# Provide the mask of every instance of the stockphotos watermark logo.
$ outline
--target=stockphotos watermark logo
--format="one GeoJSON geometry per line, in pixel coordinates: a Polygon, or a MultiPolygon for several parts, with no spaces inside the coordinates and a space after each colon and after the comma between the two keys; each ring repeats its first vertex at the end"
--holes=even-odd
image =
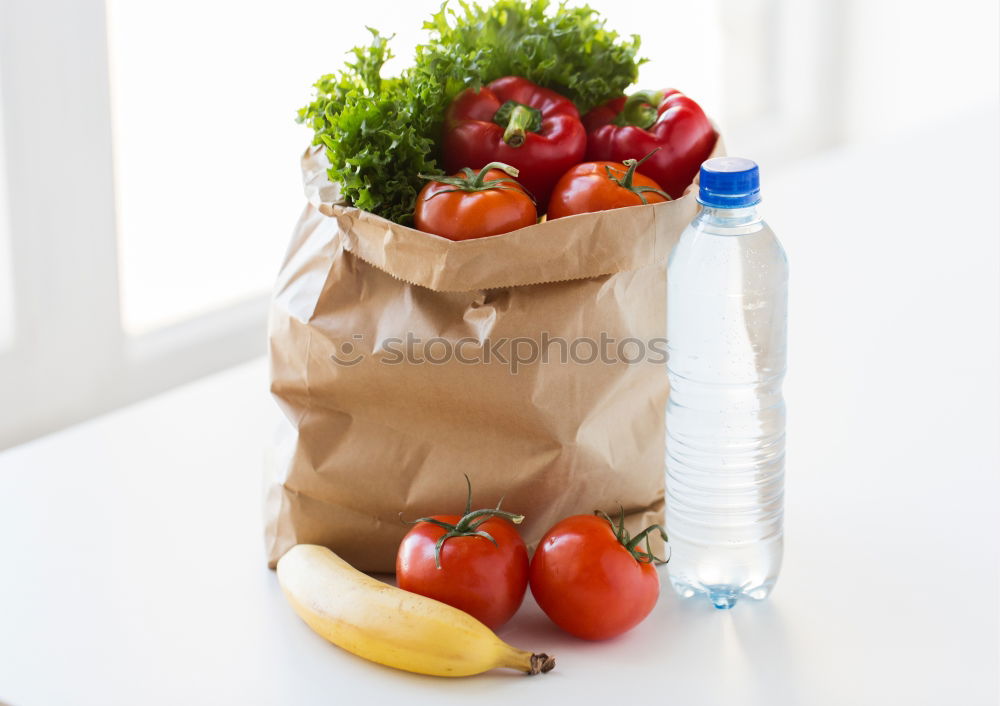
{"type": "Polygon", "coordinates": [[[341,341],[330,358],[338,366],[351,367],[370,359],[384,365],[444,365],[454,363],[469,365],[505,364],[513,375],[524,367],[540,363],[589,365],[594,364],[612,365],[663,364],[667,361],[667,342],[665,338],[643,339],[632,337],[617,339],[602,332],[598,338],[584,337],[569,339],[542,332],[538,338],[525,337],[485,339],[466,337],[455,340],[442,337],[421,338],[410,333],[403,337],[380,339],[374,347],[365,345],[365,336],[357,333],[349,340],[341,341]]]}

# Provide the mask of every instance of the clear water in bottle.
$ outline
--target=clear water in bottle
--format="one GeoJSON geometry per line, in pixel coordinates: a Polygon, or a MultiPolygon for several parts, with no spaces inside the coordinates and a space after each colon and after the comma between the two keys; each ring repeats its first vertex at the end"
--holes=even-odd
{"type": "Polygon", "coordinates": [[[759,179],[757,166],[750,160],[726,157],[709,160],[701,168],[699,199],[703,209],[683,233],[670,258],[668,269],[668,371],[671,388],[667,412],[667,523],[671,552],[668,568],[672,585],[682,597],[705,596],[718,608],[730,608],[741,598],[763,599],[770,593],[780,570],[783,542],[785,407],[781,389],[786,367],[787,260],[779,241],[758,214],[759,179]]]}

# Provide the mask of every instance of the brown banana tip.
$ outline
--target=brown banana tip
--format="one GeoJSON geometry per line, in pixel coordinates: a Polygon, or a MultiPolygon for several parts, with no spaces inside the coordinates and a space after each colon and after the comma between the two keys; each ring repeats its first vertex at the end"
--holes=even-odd
{"type": "Polygon", "coordinates": [[[539,653],[537,654],[532,654],[530,661],[530,670],[529,675],[534,675],[540,673],[545,673],[551,671],[555,665],[555,656],[551,657],[543,653],[539,653]]]}

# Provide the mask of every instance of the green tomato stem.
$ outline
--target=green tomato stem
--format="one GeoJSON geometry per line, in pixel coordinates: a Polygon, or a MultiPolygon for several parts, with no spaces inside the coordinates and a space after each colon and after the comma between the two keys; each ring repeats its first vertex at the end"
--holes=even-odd
{"type": "Polygon", "coordinates": [[[477,174],[471,168],[466,167],[461,170],[462,176],[427,175],[419,174],[420,178],[443,184],[454,188],[436,191],[433,195],[426,197],[426,201],[446,193],[487,191],[491,189],[510,190],[514,188],[519,188],[534,202],[533,196],[521,185],[512,178],[485,179],[490,169],[497,169],[513,177],[519,176],[519,170],[509,165],[499,162],[491,162],[483,167],[477,174]]]}
{"type": "MultiPolygon", "coordinates": [[[[456,524],[452,524],[430,517],[421,518],[407,524],[418,524],[422,522],[432,524],[446,531],[439,537],[435,544],[435,564],[437,569],[441,570],[441,553],[444,543],[449,539],[456,537],[472,537],[477,536],[488,540],[498,546],[493,536],[478,528],[486,521],[494,517],[499,517],[508,520],[514,524],[520,524],[524,519],[523,515],[507,512],[500,509],[503,499],[502,497],[495,508],[487,508],[471,511],[471,482],[466,474],[466,480],[468,491],[465,513],[456,524]]],[[[488,165],[480,172],[480,176],[491,168],[499,162],[488,165]]]]}
{"type": "Polygon", "coordinates": [[[502,171],[512,177],[516,178],[519,174],[519,170],[512,166],[499,162],[491,162],[484,166],[475,177],[471,184],[472,190],[478,190],[483,188],[485,183],[485,178],[490,170],[495,169],[502,171]]]}
{"type": "Polygon", "coordinates": [[[617,526],[607,513],[601,510],[595,510],[594,514],[608,522],[615,534],[617,541],[626,548],[635,560],[640,563],[667,563],[670,559],[660,559],[653,554],[649,541],[649,536],[655,529],[665,542],[669,541],[666,531],[658,524],[651,525],[642,531],[633,539],[625,527],[625,515],[624,508],[620,505],[620,514],[617,526]],[[644,540],[646,544],[646,552],[641,551],[638,546],[644,540]]]}
{"type": "Polygon", "coordinates": [[[619,178],[613,175],[610,167],[605,164],[605,170],[608,178],[623,188],[636,194],[639,196],[643,204],[648,204],[644,194],[650,192],[656,193],[662,196],[668,200],[672,200],[670,196],[661,190],[646,186],[636,186],[633,184],[634,176],[639,165],[647,160],[661,148],[657,147],[649,153],[639,160],[631,159],[626,159],[621,163],[627,167],[627,170],[623,176],[619,178]]]}

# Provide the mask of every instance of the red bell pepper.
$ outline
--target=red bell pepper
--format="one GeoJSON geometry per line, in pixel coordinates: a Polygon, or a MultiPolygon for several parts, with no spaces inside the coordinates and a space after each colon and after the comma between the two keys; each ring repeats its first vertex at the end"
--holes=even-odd
{"type": "Polygon", "coordinates": [[[710,156],[717,139],[717,134],[699,105],[674,88],[657,92],[642,91],[627,97],[623,96],[595,108],[585,116],[584,121],[588,134],[587,160],[622,162],[627,159],[640,159],[655,149],[660,148],[642,167],[642,173],[656,181],[673,198],[679,198],[694,179],[702,162],[710,156]]]}
{"type": "Polygon", "coordinates": [[[577,109],[569,99],[520,77],[508,76],[493,81],[478,91],[467,89],[457,96],[446,113],[443,152],[445,170],[453,173],[467,167],[477,171],[490,162],[501,162],[515,167],[521,173],[517,180],[530,192],[538,204],[544,207],[555,184],[569,168],[582,161],[586,148],[586,134],[577,109]]]}

